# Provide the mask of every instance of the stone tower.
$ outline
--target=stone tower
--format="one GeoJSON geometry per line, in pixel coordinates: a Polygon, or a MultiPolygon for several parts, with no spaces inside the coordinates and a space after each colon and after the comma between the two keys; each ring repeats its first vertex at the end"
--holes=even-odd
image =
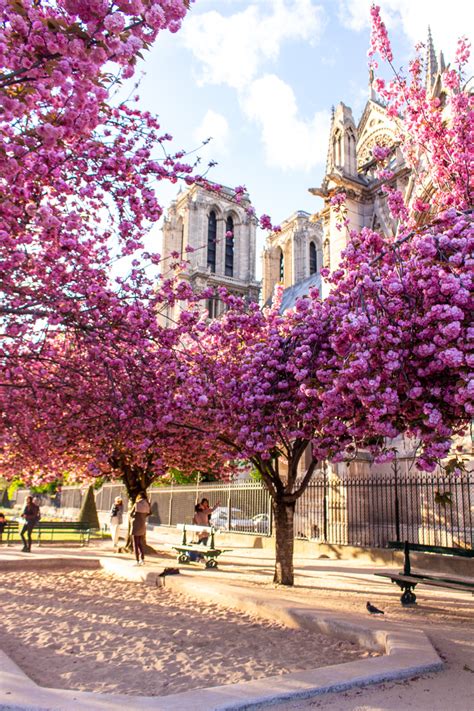
{"type": "Polygon", "coordinates": [[[263,265],[263,283],[262,292],[263,302],[267,304],[271,299],[276,284],[282,284],[287,289],[300,282],[313,281],[319,277],[323,259],[322,250],[322,230],[321,225],[310,221],[310,215],[303,211],[297,211],[281,224],[281,232],[272,234],[267,240],[262,257],[263,265]]]}
{"type": "Polygon", "coordinates": [[[323,198],[325,203],[323,209],[311,218],[321,223],[323,246],[323,266],[332,270],[336,269],[340,261],[341,253],[346,246],[348,231],[344,229],[338,229],[339,217],[337,210],[331,203],[331,198],[342,191],[346,194],[345,208],[350,229],[360,230],[365,226],[382,230],[386,234],[392,233],[395,227],[386,207],[386,197],[380,180],[376,178],[377,164],[371,153],[375,145],[391,148],[390,167],[394,174],[391,184],[405,192],[408,181],[408,174],[398,150],[395,126],[389,117],[383,104],[379,102],[370,87],[370,95],[359,123],[355,124],[351,109],[341,102],[335,109],[330,131],[326,172],[321,187],[309,189],[311,193],[323,198]]]}
{"type": "MultiPolygon", "coordinates": [[[[234,192],[225,188],[218,193],[209,191],[196,184],[179,194],[169,207],[163,224],[163,253],[162,272],[165,277],[168,267],[166,257],[174,252],[183,260],[187,260],[187,265],[180,277],[188,280],[195,291],[199,292],[208,287],[215,289],[216,295],[207,300],[206,306],[210,319],[219,316],[225,308],[217,295],[217,287],[226,287],[229,292],[253,301],[258,301],[260,286],[255,277],[256,241],[256,219],[248,211],[251,206],[249,196],[245,194],[239,203],[235,202],[234,192]],[[188,253],[187,248],[193,248],[188,253]]],[[[164,317],[170,319],[176,316],[175,307],[168,310],[164,317]]]]}
{"type": "MultiPolygon", "coordinates": [[[[338,228],[338,214],[330,199],[339,192],[345,191],[347,198],[345,204],[350,229],[361,230],[364,226],[376,229],[387,235],[396,233],[397,225],[390,215],[386,203],[386,194],[382,189],[385,182],[376,177],[377,165],[373,155],[373,148],[377,145],[389,148],[388,165],[393,175],[388,181],[391,187],[399,190],[407,196],[411,194],[416,179],[405,164],[398,143],[396,125],[388,113],[383,102],[374,91],[371,72],[369,83],[368,99],[359,122],[355,124],[351,109],[341,102],[333,112],[328,147],[326,173],[320,187],[310,189],[311,193],[323,198],[325,207],[310,219],[321,222],[323,237],[323,266],[332,270],[336,269],[340,261],[342,250],[346,247],[348,230],[338,228]]],[[[442,52],[436,55],[430,30],[428,30],[425,61],[425,80],[427,92],[432,96],[443,97],[442,74],[446,66],[442,52]]],[[[323,283],[323,293],[328,291],[327,285],[323,283]]]]}

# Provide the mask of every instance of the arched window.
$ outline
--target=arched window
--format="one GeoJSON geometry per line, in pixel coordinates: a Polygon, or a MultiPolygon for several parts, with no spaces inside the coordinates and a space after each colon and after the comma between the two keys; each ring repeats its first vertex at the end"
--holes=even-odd
{"type": "Polygon", "coordinates": [[[284,259],[283,252],[280,248],[279,251],[279,276],[280,282],[284,282],[284,259]]]}
{"type": "Polygon", "coordinates": [[[226,221],[225,254],[225,276],[233,276],[234,268],[234,227],[233,218],[229,216],[226,221]],[[231,233],[231,236],[228,235],[231,233]]]}
{"type": "Polygon", "coordinates": [[[215,212],[211,211],[209,215],[208,222],[208,229],[207,252],[207,265],[213,273],[216,271],[216,251],[217,229],[217,221],[215,212]]]}
{"type": "Polygon", "coordinates": [[[346,166],[349,172],[353,173],[356,169],[355,161],[356,153],[356,148],[355,137],[352,131],[348,129],[347,134],[347,152],[346,166]]]}
{"type": "Polygon", "coordinates": [[[340,167],[342,160],[342,147],[341,134],[339,130],[337,130],[334,135],[333,140],[333,161],[335,167],[340,167]]]}
{"type": "Polygon", "coordinates": [[[311,240],[309,247],[309,267],[310,275],[317,273],[317,252],[315,243],[311,240]]]}

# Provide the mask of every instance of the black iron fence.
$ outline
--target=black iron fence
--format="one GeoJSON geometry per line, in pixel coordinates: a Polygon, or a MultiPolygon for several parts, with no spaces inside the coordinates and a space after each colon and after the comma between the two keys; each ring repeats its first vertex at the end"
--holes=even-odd
{"type": "MultiPolygon", "coordinates": [[[[385,547],[389,541],[401,541],[450,547],[474,548],[474,473],[454,477],[421,474],[417,476],[378,476],[342,479],[330,476],[318,476],[312,480],[304,494],[297,502],[295,512],[295,537],[311,539],[320,542],[372,547],[385,547]]],[[[206,497],[214,509],[212,521],[218,528],[240,533],[272,534],[272,517],[270,496],[259,482],[237,482],[231,484],[207,483],[185,486],[156,487],[149,490],[152,512],[150,522],[156,525],[169,525],[191,522],[195,503],[206,497]]],[[[120,484],[106,484],[95,494],[98,511],[109,511],[116,496],[122,496],[127,507],[126,492],[120,484]]],[[[63,509],[80,508],[83,492],[77,487],[64,487],[54,505],[63,509]]],[[[18,491],[17,501],[22,501],[26,492],[18,491]]]]}
{"type": "Polygon", "coordinates": [[[295,533],[297,537],[305,537],[333,544],[347,544],[361,546],[385,547],[389,541],[401,541],[408,540],[414,543],[452,547],[473,547],[474,529],[474,476],[469,474],[456,477],[422,475],[415,477],[376,477],[344,480],[328,477],[319,477],[313,480],[302,498],[298,501],[295,514],[295,533]]]}

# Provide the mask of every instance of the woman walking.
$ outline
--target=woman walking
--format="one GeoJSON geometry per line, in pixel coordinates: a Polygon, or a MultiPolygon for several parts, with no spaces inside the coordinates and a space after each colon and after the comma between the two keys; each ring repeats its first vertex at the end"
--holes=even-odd
{"type": "Polygon", "coordinates": [[[146,531],[146,521],[151,512],[151,509],[145,493],[141,492],[137,496],[134,504],[130,513],[130,516],[132,520],[132,530],[133,544],[136,560],[136,565],[144,565],[144,550],[146,531]]]}
{"type": "Polygon", "coordinates": [[[28,496],[26,499],[26,503],[21,515],[23,520],[23,525],[20,533],[23,543],[22,552],[31,552],[32,536],[33,527],[40,521],[41,516],[39,507],[33,500],[33,496],[28,496]]]}

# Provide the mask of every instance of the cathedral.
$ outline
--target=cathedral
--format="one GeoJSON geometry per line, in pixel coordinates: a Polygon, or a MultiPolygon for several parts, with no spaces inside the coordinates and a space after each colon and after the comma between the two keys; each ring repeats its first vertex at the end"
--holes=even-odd
{"type": "MultiPolygon", "coordinates": [[[[338,211],[330,201],[339,191],[346,194],[345,207],[350,230],[369,227],[389,235],[395,233],[397,226],[388,211],[382,180],[376,177],[377,166],[373,154],[374,145],[390,148],[389,167],[393,174],[389,184],[406,195],[412,193],[414,181],[398,147],[396,126],[373,88],[371,76],[367,101],[360,119],[356,124],[351,108],[340,102],[333,111],[330,129],[325,174],[320,187],[310,188],[310,193],[324,200],[323,208],[313,215],[297,210],[282,223],[280,232],[270,234],[267,238],[262,257],[262,285],[256,279],[256,220],[250,212],[251,202],[246,193],[238,203],[232,190],[224,188],[217,194],[195,185],[180,193],[168,209],[163,228],[163,254],[178,253],[188,264],[182,275],[196,289],[226,287],[230,292],[263,304],[270,303],[276,284],[284,284],[282,309],[291,308],[298,297],[308,294],[310,288],[317,287],[323,299],[327,295],[329,286],[321,276],[321,268],[336,269],[347,242],[348,229],[338,229],[338,211]]],[[[426,89],[432,95],[442,98],[443,90],[441,78],[445,65],[442,52],[436,55],[431,35],[428,31],[425,62],[426,89]]],[[[219,317],[224,307],[217,294],[206,303],[209,318],[219,317]]],[[[167,264],[165,259],[161,270],[166,276],[167,264]]]]}
{"type": "MultiPolygon", "coordinates": [[[[350,228],[359,231],[365,226],[380,231],[387,235],[394,234],[397,226],[388,211],[382,180],[376,177],[377,166],[373,156],[373,148],[377,145],[391,149],[388,167],[394,174],[390,181],[391,186],[408,196],[413,189],[413,178],[398,147],[396,127],[373,88],[371,75],[369,84],[368,99],[360,119],[356,125],[351,108],[340,102],[332,113],[325,174],[320,187],[310,188],[310,193],[325,200],[323,208],[313,215],[298,211],[282,224],[282,233],[271,235],[267,240],[263,256],[263,301],[268,302],[277,283],[284,283],[283,308],[293,306],[295,299],[308,293],[309,288],[316,286],[324,299],[328,292],[328,284],[318,276],[321,268],[336,269],[346,244],[348,229],[338,229],[338,212],[330,199],[340,192],[346,193],[345,207],[350,228]]],[[[436,55],[430,31],[428,34],[425,62],[425,78],[427,91],[433,96],[442,97],[441,75],[445,68],[443,53],[436,55]]]]}

